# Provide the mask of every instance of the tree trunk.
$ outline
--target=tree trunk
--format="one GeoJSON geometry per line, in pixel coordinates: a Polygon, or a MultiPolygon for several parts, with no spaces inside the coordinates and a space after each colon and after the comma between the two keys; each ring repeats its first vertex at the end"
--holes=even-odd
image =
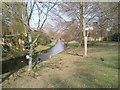
{"type": "Polygon", "coordinates": [[[84,56],[87,56],[87,36],[84,36],[84,48],[85,52],[84,50],[84,56]]]}
{"type": "Polygon", "coordinates": [[[84,40],[84,56],[87,56],[87,31],[85,31],[85,16],[84,18],[85,13],[84,6],[84,2],[82,2],[82,16],[83,14],[82,18],[83,24],[83,28],[84,40]]]}
{"type": "Polygon", "coordinates": [[[32,42],[32,38],[30,32],[28,36],[28,37],[30,45],[30,49],[29,54],[30,58],[29,59],[29,66],[28,71],[32,70],[32,58],[33,46],[31,42],[32,42]]]}

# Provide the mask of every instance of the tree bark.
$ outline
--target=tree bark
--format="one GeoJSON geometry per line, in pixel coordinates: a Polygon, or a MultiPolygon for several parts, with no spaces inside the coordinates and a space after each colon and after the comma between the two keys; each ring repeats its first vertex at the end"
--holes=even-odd
{"type": "Polygon", "coordinates": [[[82,12],[83,18],[82,16],[83,22],[83,28],[84,40],[84,56],[87,56],[87,32],[85,30],[85,16],[84,18],[85,13],[84,6],[84,2],[82,2],[82,12]]]}
{"type": "Polygon", "coordinates": [[[32,58],[33,48],[32,39],[30,27],[30,21],[33,11],[33,10],[35,6],[35,3],[37,2],[34,2],[30,12],[30,14],[28,18],[28,28],[29,26],[28,31],[29,29],[28,34],[28,38],[30,46],[29,55],[30,59],[29,57],[29,66],[28,71],[32,70],[32,58]]]}
{"type": "Polygon", "coordinates": [[[84,50],[84,56],[87,56],[87,36],[84,36],[84,48],[85,52],[84,50]]]}

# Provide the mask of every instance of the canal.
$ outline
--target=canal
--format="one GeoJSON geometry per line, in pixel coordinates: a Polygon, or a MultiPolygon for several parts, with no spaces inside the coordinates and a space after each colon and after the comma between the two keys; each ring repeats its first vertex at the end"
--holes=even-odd
{"type": "MultiPolygon", "coordinates": [[[[24,57],[26,56],[24,56],[20,57],[12,58],[12,59],[0,62],[0,65],[2,62],[2,74],[8,73],[9,72],[16,71],[25,66],[28,65],[28,60],[24,57]]],[[[51,56],[53,56],[63,51],[64,51],[64,42],[63,42],[60,40],[58,40],[55,46],[51,48],[48,52],[48,53],[38,56],[40,55],[37,55],[33,56],[33,63],[36,62],[40,62],[38,61],[43,60],[51,56]]]]}

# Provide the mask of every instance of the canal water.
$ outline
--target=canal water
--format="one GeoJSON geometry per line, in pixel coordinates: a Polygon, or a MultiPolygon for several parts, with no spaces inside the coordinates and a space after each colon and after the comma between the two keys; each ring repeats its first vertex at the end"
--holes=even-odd
{"type": "MultiPolygon", "coordinates": [[[[24,57],[26,56],[21,56],[23,57],[19,57],[15,58],[5,61],[0,62],[1,64],[2,62],[2,74],[6,74],[5,73],[18,70],[23,67],[27,65],[28,65],[28,60],[24,57]]],[[[37,61],[43,60],[49,57],[49,56],[53,56],[63,51],[64,49],[64,43],[62,41],[58,40],[58,41],[54,47],[52,47],[50,51],[46,54],[40,55],[42,56],[36,56],[38,55],[34,56],[33,55],[34,62],[37,61]]]]}
{"type": "Polygon", "coordinates": [[[37,57],[37,61],[43,60],[51,56],[53,56],[63,51],[64,51],[65,47],[64,42],[63,42],[60,40],[59,39],[55,46],[51,48],[51,49],[47,54],[43,54],[43,55],[37,57]]]}

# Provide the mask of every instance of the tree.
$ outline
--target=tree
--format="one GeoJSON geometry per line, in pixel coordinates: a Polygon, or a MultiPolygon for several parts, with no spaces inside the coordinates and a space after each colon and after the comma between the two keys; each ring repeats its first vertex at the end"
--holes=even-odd
{"type": "MultiPolygon", "coordinates": [[[[25,38],[25,34],[24,36],[25,30],[24,24],[22,16],[25,11],[24,12],[23,3],[21,2],[13,2],[15,3],[9,2],[3,2],[2,5],[2,37],[4,40],[5,38],[3,47],[6,46],[7,46],[11,49],[6,51],[7,53],[8,51],[8,55],[10,51],[11,53],[12,51],[13,55],[18,51],[19,51],[23,52],[24,48],[24,45],[23,44],[19,44],[18,40],[24,40],[25,38]]],[[[4,47],[3,50],[5,49],[4,47]]],[[[22,54],[24,53],[19,53],[22,54]]]]}
{"type": "MultiPolygon", "coordinates": [[[[31,30],[31,22],[34,18],[33,13],[37,11],[34,10],[37,10],[38,14],[37,26],[36,26],[38,31],[42,31],[44,25],[49,15],[49,13],[51,10],[56,4],[56,2],[42,2],[32,1],[33,0],[26,2],[27,1],[21,2],[3,2],[3,9],[2,7],[3,11],[2,15],[3,19],[2,17],[3,29],[4,29],[3,32],[3,38],[5,38],[5,42],[8,44],[12,42],[14,45],[9,45],[13,47],[15,45],[15,48],[19,49],[17,50],[22,50],[16,46],[25,46],[18,43],[22,42],[22,39],[24,39],[24,40],[27,44],[24,45],[30,44],[29,45],[29,57],[30,55],[29,62],[29,70],[33,69],[32,68],[32,55],[35,47],[35,43],[37,42],[39,37],[40,37],[41,34],[39,33],[36,34],[36,38],[35,36],[33,41],[32,34],[34,31],[31,30]],[[27,36],[28,40],[26,38],[27,36]]],[[[16,51],[15,49],[14,51],[16,51]]]]}
{"type": "Polygon", "coordinates": [[[27,70],[31,70],[32,68],[32,61],[33,47],[35,42],[36,42],[40,35],[38,34],[36,38],[34,39],[36,40],[32,40],[31,34],[32,32],[30,28],[30,22],[32,18],[32,15],[35,9],[35,5],[38,11],[38,15],[39,19],[37,24],[37,28],[38,30],[42,30],[43,26],[45,23],[47,19],[48,15],[48,14],[51,10],[56,4],[57,3],[46,2],[48,3],[44,2],[34,2],[36,1],[33,2],[29,1],[31,2],[26,2],[25,5],[27,9],[26,8],[27,21],[26,25],[27,29],[28,38],[30,46],[29,55],[30,56],[29,59],[29,69],[27,70]],[[41,20],[40,16],[43,16],[45,18],[41,18],[44,20],[41,20]]]}

